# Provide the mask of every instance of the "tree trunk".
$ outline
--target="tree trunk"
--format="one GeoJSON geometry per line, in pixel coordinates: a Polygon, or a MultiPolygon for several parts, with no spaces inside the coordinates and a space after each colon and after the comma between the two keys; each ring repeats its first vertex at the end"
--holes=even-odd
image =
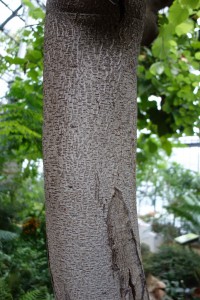
{"type": "Polygon", "coordinates": [[[44,127],[43,140],[47,230],[50,264],[56,300],[132,300],[148,299],[140,256],[135,194],[135,164],[136,130],[136,66],[143,25],[143,0],[128,0],[126,6],[126,14],[123,21],[119,21],[119,8],[107,0],[50,0],[47,5],[45,40],[44,103],[44,127]]]}

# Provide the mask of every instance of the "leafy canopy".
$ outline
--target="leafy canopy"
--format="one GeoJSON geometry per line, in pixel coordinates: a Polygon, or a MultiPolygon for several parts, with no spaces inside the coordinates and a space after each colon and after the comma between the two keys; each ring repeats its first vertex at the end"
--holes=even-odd
{"type": "Polygon", "coordinates": [[[171,154],[172,146],[169,138],[176,138],[185,135],[191,136],[199,133],[200,123],[200,93],[199,88],[200,74],[199,70],[200,56],[199,24],[200,18],[200,1],[180,0],[175,0],[167,13],[160,15],[160,33],[158,37],[154,42],[151,49],[143,48],[139,57],[138,78],[138,128],[140,132],[138,146],[139,151],[138,156],[139,162],[148,160],[149,156],[154,155],[161,146],[169,156],[171,154]]]}

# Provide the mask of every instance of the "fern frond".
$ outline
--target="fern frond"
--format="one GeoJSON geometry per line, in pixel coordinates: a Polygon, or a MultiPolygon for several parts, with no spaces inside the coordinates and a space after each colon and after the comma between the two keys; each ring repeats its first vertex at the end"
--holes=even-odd
{"type": "Polygon", "coordinates": [[[10,291],[8,286],[4,279],[0,278],[0,299],[5,300],[13,300],[13,298],[10,291]]]}
{"type": "Polygon", "coordinates": [[[38,133],[32,130],[26,126],[19,123],[21,122],[14,120],[9,120],[7,121],[1,121],[0,124],[0,130],[1,128],[0,134],[3,135],[8,135],[12,133],[13,134],[20,134],[26,136],[40,139],[41,137],[42,136],[38,133]]]}
{"type": "Polygon", "coordinates": [[[39,289],[28,292],[19,299],[21,300],[46,300],[47,298],[47,293],[46,288],[42,288],[40,289],[39,289]]]}
{"type": "Polygon", "coordinates": [[[2,230],[0,230],[0,241],[10,241],[14,239],[18,236],[16,233],[8,231],[2,230]]]}

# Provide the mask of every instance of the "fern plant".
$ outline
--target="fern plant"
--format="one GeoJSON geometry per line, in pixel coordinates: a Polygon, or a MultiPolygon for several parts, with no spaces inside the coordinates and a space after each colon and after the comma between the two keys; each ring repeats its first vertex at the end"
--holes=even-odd
{"type": "Polygon", "coordinates": [[[16,233],[4,230],[0,230],[0,241],[10,241],[14,239],[18,236],[16,233]]]}
{"type": "Polygon", "coordinates": [[[2,246],[2,242],[7,242],[11,241],[17,237],[18,235],[16,233],[4,230],[0,230],[0,247],[2,246]]]}
{"type": "Polygon", "coordinates": [[[13,300],[13,298],[9,288],[7,284],[3,278],[0,278],[0,299],[5,300],[13,300]]]}
{"type": "Polygon", "coordinates": [[[20,300],[53,300],[52,296],[48,294],[46,289],[44,286],[44,288],[33,290],[28,292],[24,295],[21,298],[20,296],[20,300]]]}

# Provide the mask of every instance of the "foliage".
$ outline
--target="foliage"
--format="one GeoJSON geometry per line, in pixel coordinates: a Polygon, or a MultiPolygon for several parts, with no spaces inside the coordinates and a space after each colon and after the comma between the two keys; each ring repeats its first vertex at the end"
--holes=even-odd
{"type": "Polygon", "coordinates": [[[174,164],[169,170],[165,171],[167,183],[168,183],[168,190],[166,189],[165,191],[168,198],[168,204],[166,207],[167,211],[171,213],[179,220],[182,230],[189,231],[193,231],[199,234],[200,222],[199,214],[200,212],[200,176],[196,173],[189,170],[185,170],[181,167],[176,164],[174,164]]]}
{"type": "Polygon", "coordinates": [[[175,0],[168,13],[160,15],[160,34],[153,44],[151,49],[143,48],[139,57],[138,78],[138,127],[140,131],[138,150],[138,162],[143,163],[156,153],[159,147],[162,147],[168,155],[171,153],[172,145],[168,137],[178,137],[184,135],[193,135],[199,133],[200,121],[200,104],[198,99],[200,95],[199,86],[199,56],[200,42],[198,36],[199,27],[198,22],[200,6],[200,1],[180,0],[175,0]]]}
{"type": "Polygon", "coordinates": [[[197,233],[199,232],[200,224],[200,220],[199,216],[200,210],[200,179],[199,174],[184,168],[176,163],[170,163],[162,160],[158,160],[150,164],[143,170],[138,169],[137,186],[137,196],[139,205],[144,205],[149,202],[150,205],[154,206],[155,211],[160,204],[159,210],[162,207],[163,214],[155,219],[155,216],[146,216],[144,221],[151,221],[154,229],[158,232],[159,230],[165,233],[165,238],[172,239],[178,232],[193,231],[197,233]],[[171,219],[168,214],[166,217],[166,210],[171,214],[171,219]]]}
{"type": "MultiPolygon", "coordinates": [[[[41,287],[43,288],[33,290],[26,293],[18,299],[21,300],[53,300],[53,297],[48,293],[46,288],[45,287],[41,287]]],[[[8,285],[4,279],[0,279],[0,299],[3,300],[13,300],[17,298],[13,298],[13,297],[9,288],[8,285]]]]}
{"type": "Polygon", "coordinates": [[[8,286],[4,280],[0,278],[0,299],[5,300],[13,300],[13,298],[11,294],[8,286]]]}
{"type": "Polygon", "coordinates": [[[160,248],[159,252],[154,254],[150,253],[143,254],[143,261],[145,272],[153,274],[155,276],[159,277],[164,280],[168,280],[170,282],[178,282],[187,287],[194,287],[200,285],[200,256],[192,250],[188,248],[185,248],[181,246],[175,245],[169,246],[165,245],[160,248]]]}
{"type": "MultiPolygon", "coordinates": [[[[45,287],[47,294],[47,289],[49,294],[52,292],[50,279],[48,270],[47,255],[45,236],[44,213],[37,222],[36,232],[28,231],[23,232],[23,229],[21,235],[18,239],[9,242],[9,244],[5,244],[0,253],[0,263],[1,267],[0,274],[0,278],[5,280],[14,299],[21,299],[21,296],[31,290],[35,291],[35,295],[40,295],[41,291],[36,293],[36,290],[40,290],[41,287],[45,287]]],[[[30,292],[30,297],[32,294],[30,292]]]]}
{"type": "Polygon", "coordinates": [[[156,218],[152,220],[152,231],[157,233],[161,233],[163,238],[163,242],[166,243],[170,243],[174,242],[174,238],[181,235],[181,230],[183,229],[177,226],[176,226],[169,221],[163,222],[162,217],[157,219],[156,218]]]}
{"type": "MultiPolygon", "coordinates": [[[[171,297],[170,299],[179,300],[184,300],[188,299],[189,300],[195,299],[197,298],[193,297],[194,295],[194,288],[189,288],[185,287],[183,282],[175,281],[171,281],[165,280],[166,287],[166,291],[167,295],[170,295],[171,297]]],[[[164,300],[168,300],[168,299],[164,299],[164,300]]]]}
{"type": "Polygon", "coordinates": [[[42,59],[43,53],[43,22],[44,14],[41,9],[37,8],[32,5],[29,12],[32,18],[37,19],[38,24],[22,29],[16,36],[20,43],[25,43],[27,51],[25,57],[21,58],[17,56],[18,50],[18,46],[11,41],[7,41],[5,45],[5,51],[8,54],[1,58],[1,65],[0,72],[2,73],[6,71],[12,78],[9,83],[9,90],[7,92],[0,108],[0,133],[1,137],[0,152],[0,166],[3,168],[5,162],[9,160],[21,163],[26,159],[30,162],[42,157],[41,150],[42,116],[42,79],[43,63],[42,59]]]}
{"type": "Polygon", "coordinates": [[[48,298],[47,291],[45,288],[39,288],[41,289],[31,291],[26,293],[25,295],[20,298],[20,300],[45,300],[49,299],[50,300],[50,294],[48,298]]]}
{"type": "Polygon", "coordinates": [[[3,242],[7,242],[11,241],[17,237],[17,234],[13,232],[2,230],[0,230],[0,247],[1,247],[3,242]]]}
{"type": "Polygon", "coordinates": [[[200,233],[200,197],[191,194],[189,195],[183,195],[183,196],[172,203],[167,207],[167,210],[177,217],[182,221],[181,223],[185,230],[200,233]]]}

